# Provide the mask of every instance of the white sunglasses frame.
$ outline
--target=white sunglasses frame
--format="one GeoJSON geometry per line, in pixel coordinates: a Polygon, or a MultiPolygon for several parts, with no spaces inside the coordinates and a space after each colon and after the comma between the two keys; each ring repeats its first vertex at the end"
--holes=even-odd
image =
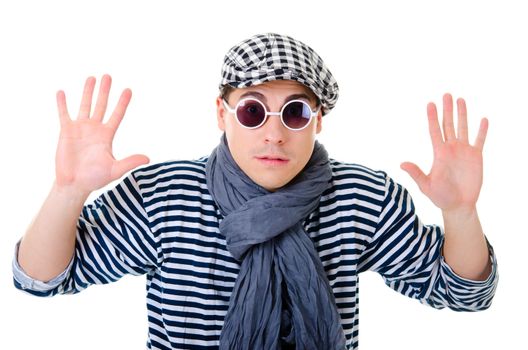
{"type": "Polygon", "coordinates": [[[281,122],[283,126],[292,131],[300,131],[306,128],[310,124],[312,119],[318,116],[320,109],[320,105],[314,112],[311,108],[307,102],[299,99],[289,101],[284,104],[279,112],[269,112],[263,102],[255,98],[246,98],[239,100],[234,109],[230,107],[225,99],[222,99],[224,106],[229,113],[232,113],[237,121],[242,127],[250,130],[259,128],[267,122],[268,116],[276,116],[280,117],[281,122]],[[284,121],[282,116],[284,110],[286,106],[294,102],[300,102],[306,105],[309,109],[311,113],[309,122],[304,126],[302,128],[296,129],[289,127],[284,121]],[[240,104],[246,101],[255,101],[259,103],[263,108],[265,112],[265,116],[262,122],[258,125],[253,127],[249,127],[242,124],[237,116],[236,112],[240,104]]]}

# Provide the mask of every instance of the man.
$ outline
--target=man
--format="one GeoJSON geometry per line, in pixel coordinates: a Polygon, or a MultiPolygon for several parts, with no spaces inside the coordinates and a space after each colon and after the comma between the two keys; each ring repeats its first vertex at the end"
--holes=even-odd
{"type": "Polygon", "coordinates": [[[132,95],[125,89],[108,122],[103,123],[111,83],[109,75],[103,77],[94,111],[90,115],[95,78],[87,79],[78,118],[71,120],[62,90],[57,95],[61,131],[56,158],[56,180],[47,200],[19,244],[14,264],[15,286],[39,296],[78,292],[92,284],[113,282],[126,274],[146,274],[149,329],[148,349],[356,349],[358,345],[358,273],[369,269],[380,273],[391,288],[434,307],[470,312],[489,308],[498,280],[496,261],[482,231],[475,207],[482,183],[482,151],[487,130],[487,119],[482,121],[475,145],[469,145],[465,101],[457,99],[458,123],[454,126],[452,96],[445,94],[443,102],[443,125],[440,129],[435,104],[428,105],[429,126],[435,160],[428,176],[412,163],[401,164],[428,197],[443,211],[444,228],[423,225],[416,215],[409,193],[383,172],[329,159],[324,147],[315,140],[321,130],[323,118],[336,105],[339,87],[320,57],[308,46],[287,36],[270,34],[254,36],[229,50],[225,58],[217,103],[217,124],[224,133],[219,146],[207,157],[192,161],[174,161],[142,167],[127,175],[118,185],[91,204],[84,204],[89,194],[149,160],[140,154],[116,162],[110,145],[132,95]]]}

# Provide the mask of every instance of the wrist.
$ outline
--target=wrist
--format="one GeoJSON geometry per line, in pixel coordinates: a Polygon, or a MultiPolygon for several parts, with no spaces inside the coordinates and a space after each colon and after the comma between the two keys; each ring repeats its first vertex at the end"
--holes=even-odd
{"type": "Polygon", "coordinates": [[[83,189],[79,187],[72,185],[61,185],[56,180],[53,184],[52,191],[56,196],[78,203],[84,204],[91,192],[83,189]]]}
{"type": "Polygon", "coordinates": [[[445,220],[452,220],[459,221],[463,220],[465,221],[473,219],[478,217],[477,210],[476,206],[470,206],[466,207],[461,207],[446,209],[442,209],[442,215],[445,220]]]}

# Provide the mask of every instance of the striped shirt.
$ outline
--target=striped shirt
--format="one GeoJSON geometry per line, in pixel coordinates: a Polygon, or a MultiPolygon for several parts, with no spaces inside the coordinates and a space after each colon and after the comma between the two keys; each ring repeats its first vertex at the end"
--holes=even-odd
{"type": "MultiPolygon", "coordinates": [[[[115,281],[127,274],[146,275],[149,334],[147,349],[216,349],[230,297],[239,269],[239,263],[227,252],[225,237],[218,231],[222,216],[207,188],[205,173],[206,157],[195,161],[178,161],[155,164],[134,171],[115,187],[84,207],[78,222],[75,255],[65,272],[48,283],[31,280],[14,260],[14,282],[16,287],[35,295],[42,296],[79,292],[93,284],[104,284],[115,281]]],[[[478,311],[490,307],[498,279],[493,249],[489,246],[493,269],[487,281],[473,281],[457,276],[445,262],[441,254],[444,236],[441,228],[422,224],[416,215],[411,198],[406,190],[381,171],[374,171],[362,166],[331,160],[332,178],[329,188],[323,193],[318,208],[305,219],[304,228],[311,238],[327,274],[341,318],[348,349],[358,349],[358,274],[368,270],[380,273],[387,285],[404,295],[436,308],[448,307],[458,311],[478,311]]]]}

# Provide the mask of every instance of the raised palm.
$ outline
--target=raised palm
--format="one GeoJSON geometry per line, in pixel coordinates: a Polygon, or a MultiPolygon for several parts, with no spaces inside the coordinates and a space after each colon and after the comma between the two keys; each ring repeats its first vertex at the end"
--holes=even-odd
{"type": "Polygon", "coordinates": [[[134,155],[118,161],[113,157],[112,144],[114,136],[124,115],[131,98],[131,92],[128,88],[123,91],[116,107],[106,124],[104,120],[111,83],[111,77],[106,75],[102,78],[96,104],[92,114],[90,114],[95,83],[95,78],[91,77],[86,80],[79,113],[75,120],[71,119],[67,110],[65,94],[62,90],[57,93],[57,101],[61,130],[56,155],[56,183],[60,186],[72,187],[79,191],[88,193],[100,188],[117,179],[137,166],[148,163],[148,158],[143,155],[134,155]]]}
{"type": "Polygon", "coordinates": [[[434,159],[432,167],[427,176],[417,165],[409,162],[402,163],[402,169],[408,172],[418,185],[423,193],[430,198],[436,206],[445,211],[461,209],[471,209],[475,207],[482,186],[483,170],[482,152],[488,128],[488,122],[487,118],[482,119],[477,137],[474,145],[469,144],[468,137],[467,110],[464,99],[457,99],[458,120],[456,133],[453,118],[453,100],[450,94],[445,94],[443,98],[443,134],[438,121],[436,106],[432,102],[428,105],[427,110],[429,125],[429,130],[433,147],[434,159]]]}

